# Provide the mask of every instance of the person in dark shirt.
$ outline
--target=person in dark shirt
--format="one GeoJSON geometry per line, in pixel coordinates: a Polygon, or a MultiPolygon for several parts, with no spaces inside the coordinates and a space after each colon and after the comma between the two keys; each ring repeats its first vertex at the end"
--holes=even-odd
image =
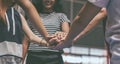
{"type": "Polygon", "coordinates": [[[46,41],[42,40],[42,38],[40,38],[33,33],[28,26],[26,21],[22,15],[18,13],[15,9],[11,7],[11,4],[15,1],[11,0],[0,0],[0,16],[1,14],[0,19],[0,64],[22,64],[22,42],[24,35],[24,34],[28,37],[30,41],[34,41],[38,43],[46,46],[48,45],[46,41]]]}

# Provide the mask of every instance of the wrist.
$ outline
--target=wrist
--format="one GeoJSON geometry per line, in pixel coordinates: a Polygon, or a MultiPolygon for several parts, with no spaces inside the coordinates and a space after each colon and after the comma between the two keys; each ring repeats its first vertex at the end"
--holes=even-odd
{"type": "Polygon", "coordinates": [[[42,37],[39,43],[41,44],[43,40],[43,39],[42,37]]]}

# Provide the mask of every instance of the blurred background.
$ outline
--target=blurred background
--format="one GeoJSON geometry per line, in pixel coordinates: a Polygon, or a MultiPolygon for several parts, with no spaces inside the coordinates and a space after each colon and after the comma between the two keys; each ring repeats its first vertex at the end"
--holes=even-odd
{"type": "MultiPolygon", "coordinates": [[[[64,52],[63,57],[65,64],[105,64],[109,63],[107,61],[107,53],[105,48],[104,37],[103,26],[103,22],[101,21],[96,27],[89,32],[83,37],[76,42],[71,48],[65,48],[64,50],[65,54],[64,52]]],[[[63,11],[64,9],[65,14],[67,14],[68,18],[72,21],[79,11],[83,5],[84,4],[85,4],[87,0],[60,0],[63,2],[61,2],[63,6],[63,11]]]]}

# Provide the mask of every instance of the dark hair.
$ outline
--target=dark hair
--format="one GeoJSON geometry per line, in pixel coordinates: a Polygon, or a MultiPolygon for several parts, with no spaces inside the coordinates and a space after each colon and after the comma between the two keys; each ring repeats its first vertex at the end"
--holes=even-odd
{"type": "MultiPolygon", "coordinates": [[[[43,7],[42,0],[32,0],[32,2],[35,7],[39,13],[42,13],[43,9],[43,7]]],[[[60,4],[60,0],[55,0],[55,5],[54,3],[53,10],[56,12],[63,12],[61,2],[60,4]]]]}

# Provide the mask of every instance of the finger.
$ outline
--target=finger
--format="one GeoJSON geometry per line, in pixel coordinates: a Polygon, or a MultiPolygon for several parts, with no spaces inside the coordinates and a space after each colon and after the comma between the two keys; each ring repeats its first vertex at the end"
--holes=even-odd
{"type": "Polygon", "coordinates": [[[63,41],[67,38],[65,37],[64,37],[60,40],[63,41]]]}
{"type": "Polygon", "coordinates": [[[40,43],[44,46],[49,46],[49,44],[44,40],[40,43]]]}
{"type": "Polygon", "coordinates": [[[77,41],[78,40],[80,36],[76,36],[73,40],[73,42],[77,41]]]}
{"type": "Polygon", "coordinates": [[[58,38],[55,37],[56,38],[52,38],[48,41],[51,42],[57,41],[55,40],[58,38]]]}
{"type": "Polygon", "coordinates": [[[61,37],[61,41],[66,39],[66,36],[68,35],[64,35],[61,37]]]}
{"type": "Polygon", "coordinates": [[[49,35],[48,34],[47,38],[54,38],[56,36],[53,34],[49,35]]]}
{"type": "Polygon", "coordinates": [[[55,32],[56,37],[59,33],[58,30],[57,32],[55,32]]]}
{"type": "Polygon", "coordinates": [[[58,35],[58,39],[63,39],[61,38],[65,37],[65,33],[64,32],[60,32],[58,35]]]}
{"type": "Polygon", "coordinates": [[[61,33],[60,35],[59,33],[57,36],[57,39],[61,39],[62,37],[61,33]]]}

